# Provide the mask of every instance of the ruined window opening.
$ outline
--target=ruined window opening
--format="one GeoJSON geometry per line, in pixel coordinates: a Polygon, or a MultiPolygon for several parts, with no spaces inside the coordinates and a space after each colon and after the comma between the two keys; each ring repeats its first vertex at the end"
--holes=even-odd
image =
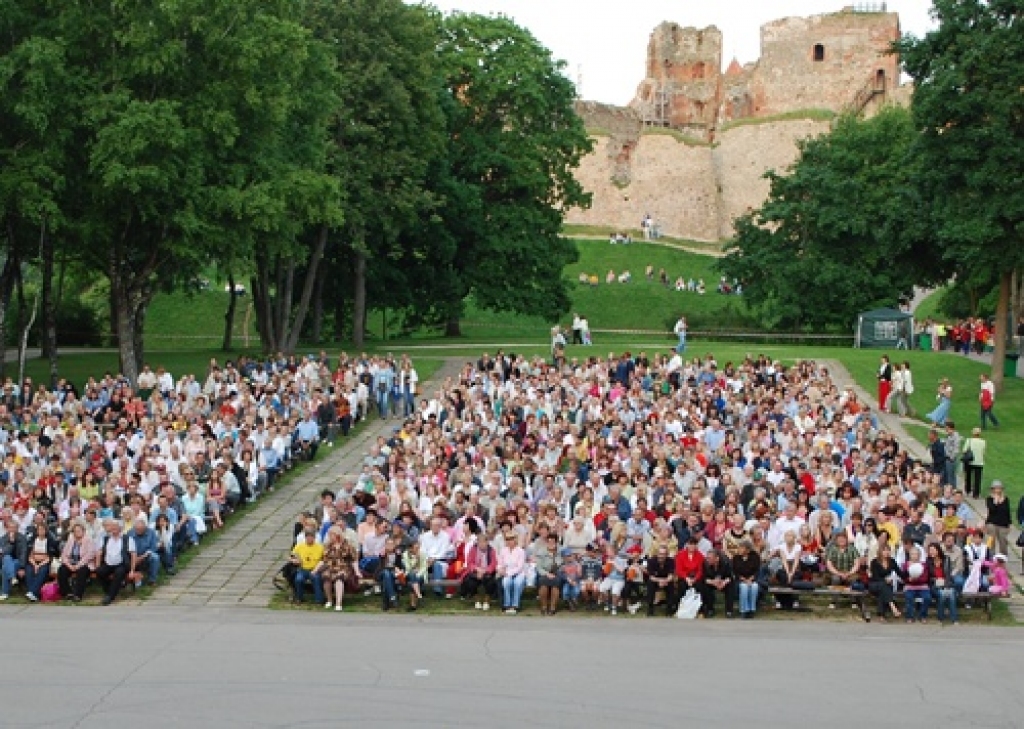
{"type": "Polygon", "coordinates": [[[821,44],[815,44],[813,51],[813,60],[816,62],[821,62],[825,60],[825,47],[821,44]]]}
{"type": "Polygon", "coordinates": [[[876,73],[876,83],[875,81],[876,90],[884,93],[886,89],[886,77],[884,69],[879,69],[876,73]]]}

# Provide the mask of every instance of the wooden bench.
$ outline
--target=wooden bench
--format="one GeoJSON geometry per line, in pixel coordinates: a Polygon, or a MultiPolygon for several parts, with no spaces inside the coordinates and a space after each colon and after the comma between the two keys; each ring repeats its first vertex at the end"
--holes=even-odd
{"type": "Polygon", "coordinates": [[[1012,595],[997,595],[984,592],[980,592],[968,593],[964,592],[959,595],[965,606],[968,600],[978,603],[981,603],[989,621],[991,621],[993,616],[993,612],[992,608],[995,601],[1003,599],[1009,599],[1012,595]]]}
{"type": "Polygon", "coordinates": [[[790,587],[776,586],[770,586],[767,593],[771,596],[787,595],[799,598],[803,596],[828,596],[833,603],[839,599],[849,600],[856,604],[860,611],[861,617],[865,616],[865,601],[871,595],[867,591],[833,588],[835,587],[817,587],[813,589],[798,589],[790,587]]]}

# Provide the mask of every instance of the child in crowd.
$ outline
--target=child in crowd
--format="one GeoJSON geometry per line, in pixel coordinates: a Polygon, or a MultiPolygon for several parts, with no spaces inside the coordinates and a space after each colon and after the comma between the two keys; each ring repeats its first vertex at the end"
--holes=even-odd
{"type": "Polygon", "coordinates": [[[586,548],[585,554],[580,563],[581,575],[580,581],[582,601],[589,611],[594,609],[598,601],[599,593],[599,587],[603,577],[601,560],[597,553],[596,545],[589,543],[586,548]]]}
{"type": "Polygon", "coordinates": [[[985,563],[990,568],[989,579],[989,594],[997,596],[1005,596],[1010,594],[1011,589],[1011,585],[1006,565],[1008,560],[1005,555],[1001,553],[994,555],[993,560],[985,563]]]}
{"type": "Polygon", "coordinates": [[[562,596],[571,611],[576,611],[581,591],[582,568],[575,552],[568,548],[562,550],[563,560],[559,573],[562,583],[562,596]]]}
{"type": "Polygon", "coordinates": [[[626,582],[626,572],[628,564],[624,555],[617,554],[614,544],[609,543],[606,547],[603,568],[604,577],[599,586],[599,600],[606,611],[610,611],[611,615],[617,615],[617,610],[621,603],[621,598],[626,582]]]}

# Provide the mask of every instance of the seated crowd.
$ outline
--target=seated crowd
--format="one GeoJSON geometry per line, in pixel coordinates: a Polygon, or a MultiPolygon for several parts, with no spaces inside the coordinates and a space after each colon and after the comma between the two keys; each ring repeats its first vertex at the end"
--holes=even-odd
{"type": "Polygon", "coordinates": [[[561,608],[655,613],[656,607],[673,616],[682,597],[700,595],[702,616],[714,616],[720,604],[728,617],[752,618],[763,607],[799,609],[802,591],[824,590],[831,600],[863,604],[866,594],[881,620],[906,613],[906,619],[924,621],[934,600],[940,620],[958,621],[958,596],[1006,589],[1005,555],[993,554],[961,492],[911,458],[851,388],[839,389],[826,367],[810,361],[787,367],[762,357],[719,365],[711,355],[686,361],[675,352],[547,361],[497,353],[469,364],[368,452],[360,474],[344,477],[338,491],[324,490],[319,504],[296,521],[293,561],[284,569],[300,602],[309,588],[326,607],[341,611],[344,595],[357,589],[381,596],[383,610],[395,609],[405,594],[413,611],[426,594],[471,601],[478,610],[522,611],[524,589],[535,587],[540,614],[551,615],[561,608]]]}
{"type": "Polygon", "coordinates": [[[104,605],[114,601],[122,588],[156,583],[161,570],[174,575],[177,557],[210,529],[218,529],[236,508],[273,489],[278,476],[298,459],[314,459],[321,442],[332,442],[374,408],[382,418],[413,413],[418,377],[408,358],[347,357],[344,353],[332,367],[325,353],[298,358],[280,356],[263,361],[244,358],[221,366],[212,360],[204,379],[189,375],[176,379],[167,370],[144,367],[134,389],[123,377],[90,378],[82,390],[64,380],[53,390],[26,381],[20,388],[8,379],[0,400],[0,554],[2,558],[1,600],[7,600],[16,586],[33,602],[43,599],[81,600],[90,582],[101,585],[104,605]]]}

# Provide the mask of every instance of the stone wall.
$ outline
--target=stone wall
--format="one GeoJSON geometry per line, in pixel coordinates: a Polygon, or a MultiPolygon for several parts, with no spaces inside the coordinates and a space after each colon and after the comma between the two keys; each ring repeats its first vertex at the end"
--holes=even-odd
{"type": "Polygon", "coordinates": [[[735,60],[723,74],[721,70],[723,39],[718,28],[695,29],[668,22],[660,24],[651,34],[644,77],[629,108],[582,102],[577,109],[598,138],[595,151],[584,160],[577,175],[594,200],[590,211],[570,211],[567,222],[635,229],[645,214],[653,214],[665,234],[698,240],[719,240],[733,235],[733,219],[764,203],[769,187],[763,176],[768,169],[785,170],[797,158],[799,139],[829,131],[829,122],[775,117],[805,110],[873,114],[886,103],[908,103],[910,88],[899,85],[898,58],[887,53],[892,41],[899,37],[899,19],[896,13],[844,11],[805,18],[786,18],[762,26],[762,58],[742,68],[735,60]]]}
{"type": "Polygon", "coordinates": [[[841,12],[804,18],[786,18],[764,25],[761,30],[762,54],[749,76],[749,91],[752,102],[751,115],[757,117],[770,116],[801,109],[818,108],[840,112],[848,108],[858,93],[867,86],[878,87],[883,93],[893,93],[899,83],[899,57],[888,53],[891,43],[899,38],[899,19],[896,13],[868,13],[841,12]]]}
{"type": "Polygon", "coordinates": [[[769,184],[763,174],[769,170],[784,171],[794,163],[798,155],[797,142],[802,139],[826,133],[830,130],[829,122],[809,120],[788,120],[773,122],[761,122],[737,126],[719,134],[719,143],[712,152],[717,185],[721,191],[719,237],[725,240],[733,235],[733,221],[738,217],[761,206],[769,193],[769,184]]]}
{"type": "Polygon", "coordinates": [[[631,183],[625,186],[611,184],[610,179],[615,170],[616,143],[608,136],[595,137],[595,151],[585,158],[577,171],[577,177],[593,196],[592,207],[584,211],[573,209],[567,214],[567,222],[574,224],[601,225],[623,230],[639,228],[643,217],[647,212],[655,216],[664,233],[700,240],[719,240],[720,213],[711,148],[707,146],[692,146],[668,134],[647,133],[641,136],[631,156],[631,183]]]}
{"type": "Polygon", "coordinates": [[[577,177],[593,196],[592,207],[587,211],[571,210],[567,216],[567,223],[610,226],[619,229],[637,229],[644,214],[651,213],[664,234],[701,241],[715,241],[732,236],[732,221],[749,210],[760,206],[768,195],[768,182],[762,177],[768,169],[785,170],[797,157],[797,140],[829,131],[829,123],[809,120],[758,122],[733,128],[721,133],[717,145],[709,145],[683,141],[670,133],[649,131],[641,135],[631,153],[631,182],[627,185],[608,184],[615,169],[616,142],[609,136],[595,137],[595,152],[586,157],[577,172],[577,177]]]}

